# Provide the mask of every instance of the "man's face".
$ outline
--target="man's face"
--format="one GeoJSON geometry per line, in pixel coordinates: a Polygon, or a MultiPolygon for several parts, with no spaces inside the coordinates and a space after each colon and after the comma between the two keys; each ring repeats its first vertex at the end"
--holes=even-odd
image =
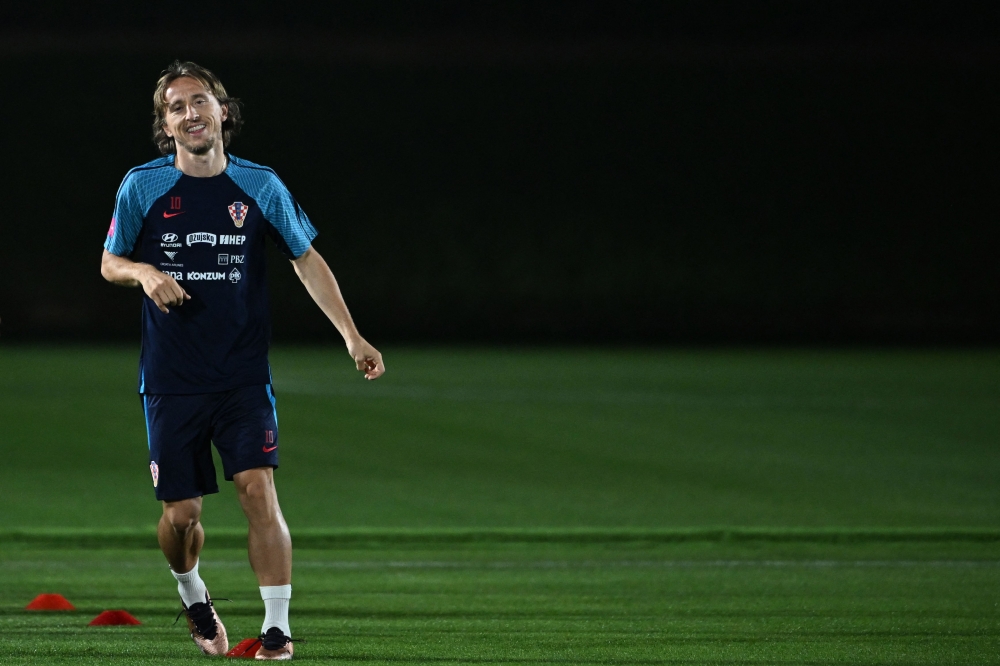
{"type": "Polygon", "coordinates": [[[166,109],[164,125],[165,134],[174,139],[178,148],[195,155],[204,155],[222,141],[222,123],[227,117],[227,108],[219,104],[215,96],[198,81],[189,77],[180,77],[172,82],[165,92],[166,109]]]}

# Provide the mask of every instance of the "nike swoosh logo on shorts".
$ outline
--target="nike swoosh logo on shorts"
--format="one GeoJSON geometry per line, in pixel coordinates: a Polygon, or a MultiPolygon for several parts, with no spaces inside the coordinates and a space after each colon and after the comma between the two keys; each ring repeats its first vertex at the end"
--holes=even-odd
{"type": "Polygon", "coordinates": [[[277,445],[274,446],[269,448],[265,446],[263,447],[262,447],[264,452],[267,453],[274,451],[277,447],[277,445]]]}
{"type": "Polygon", "coordinates": [[[183,214],[187,211],[183,211],[175,213],[167,213],[165,210],[163,213],[163,217],[165,218],[169,218],[182,214],[183,214]]]}

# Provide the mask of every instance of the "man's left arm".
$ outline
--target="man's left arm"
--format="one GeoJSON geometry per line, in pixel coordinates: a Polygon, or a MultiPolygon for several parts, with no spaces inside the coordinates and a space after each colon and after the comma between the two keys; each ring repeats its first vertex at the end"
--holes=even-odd
{"type": "Polygon", "coordinates": [[[312,298],[341,334],[358,370],[365,372],[366,379],[373,380],[381,376],[385,371],[381,353],[361,337],[351,317],[336,280],[326,262],[318,252],[310,246],[302,255],[292,261],[295,271],[312,298]]]}

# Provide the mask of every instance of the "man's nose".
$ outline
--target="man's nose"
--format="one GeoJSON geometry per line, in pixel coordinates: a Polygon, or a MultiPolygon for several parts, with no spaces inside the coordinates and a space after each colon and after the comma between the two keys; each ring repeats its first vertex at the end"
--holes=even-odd
{"type": "Polygon", "coordinates": [[[186,119],[198,119],[199,115],[194,105],[188,105],[186,108],[186,116],[185,114],[186,119]]]}

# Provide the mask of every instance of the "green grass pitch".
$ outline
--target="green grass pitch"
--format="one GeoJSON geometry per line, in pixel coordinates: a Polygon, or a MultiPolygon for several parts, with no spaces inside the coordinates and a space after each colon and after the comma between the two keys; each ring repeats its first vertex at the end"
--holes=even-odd
{"type": "MultiPolygon", "coordinates": [[[[343,350],[282,348],[272,354],[281,432],[282,464],[276,483],[297,546],[292,619],[300,662],[350,664],[980,664],[1000,662],[1000,357],[996,351],[913,351],[385,349],[389,373],[373,385],[358,378],[343,350]]],[[[151,533],[160,509],[152,497],[140,403],[134,392],[136,350],[0,347],[0,441],[6,458],[0,470],[0,664],[191,664],[202,658],[173,619],[178,607],[174,586],[151,533]],[[61,592],[78,606],[74,613],[27,612],[23,606],[39,592],[61,592]],[[102,609],[128,609],[144,623],[137,628],[88,628],[85,623],[102,609]]],[[[263,609],[241,543],[246,530],[230,486],[205,501],[206,548],[201,569],[220,607],[233,640],[258,632],[263,609]]]]}

